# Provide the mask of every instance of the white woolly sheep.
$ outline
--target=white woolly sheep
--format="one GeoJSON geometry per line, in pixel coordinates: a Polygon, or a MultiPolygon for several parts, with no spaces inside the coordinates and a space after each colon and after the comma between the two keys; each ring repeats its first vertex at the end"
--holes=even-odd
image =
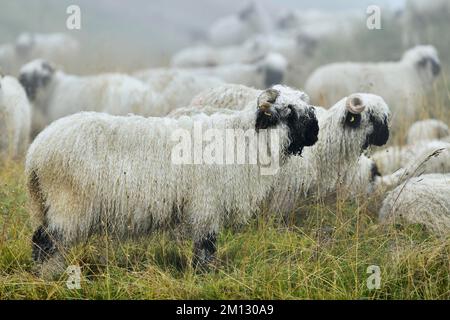
{"type": "Polygon", "coordinates": [[[19,35],[14,44],[7,44],[1,47],[0,48],[0,67],[10,74],[16,75],[22,65],[34,59],[44,59],[55,63],[64,65],[73,61],[78,56],[80,48],[78,41],[72,37],[66,34],[58,33],[41,34],[35,33],[23,33],[19,35]]]}
{"type": "Polygon", "coordinates": [[[0,75],[0,158],[23,156],[28,148],[30,130],[31,114],[31,108],[24,91],[19,82],[14,77],[0,75]]]}
{"type": "Polygon", "coordinates": [[[33,117],[33,133],[38,132],[51,122],[64,116],[81,111],[98,111],[118,115],[124,115],[131,113],[146,115],[164,113],[158,109],[164,107],[152,102],[155,98],[147,85],[132,77],[121,74],[106,74],[91,76],[79,76],[67,74],[59,70],[55,70],[53,66],[44,60],[38,59],[27,64],[21,68],[19,79],[26,91],[29,99],[37,113],[40,113],[39,117],[33,117]]]}
{"type": "Polygon", "coordinates": [[[246,4],[238,13],[227,16],[217,20],[211,27],[208,33],[208,38],[210,43],[215,46],[220,46],[237,45],[242,43],[251,36],[255,34],[270,32],[274,27],[271,19],[269,15],[255,0],[246,4]]]}
{"type": "Polygon", "coordinates": [[[146,115],[157,116],[163,116],[175,109],[186,106],[190,102],[194,96],[203,91],[218,86],[223,85],[224,81],[218,78],[211,76],[193,73],[182,69],[159,68],[155,69],[151,69],[135,72],[132,76],[147,84],[149,88],[154,94],[153,104],[160,106],[154,108],[153,112],[147,112],[146,115]]]}
{"type": "Polygon", "coordinates": [[[440,151],[438,156],[428,159],[422,168],[422,173],[450,173],[450,143],[439,140],[431,140],[429,141],[419,141],[418,143],[401,147],[397,146],[392,146],[374,153],[371,158],[375,161],[379,169],[382,174],[390,174],[403,167],[422,161],[435,152],[439,150],[440,151]]]}
{"type": "MultiPolygon", "coordinates": [[[[290,155],[299,154],[305,146],[314,144],[318,137],[307,131],[318,123],[313,110],[308,104],[280,88],[265,90],[245,111],[237,111],[229,115],[215,114],[208,116],[201,114],[194,117],[170,118],[146,118],[138,116],[115,116],[99,113],[79,113],[56,121],[38,135],[30,147],[26,158],[26,173],[33,210],[32,214],[41,224],[33,235],[33,259],[39,263],[43,263],[42,272],[51,274],[60,262],[62,250],[87,239],[91,235],[104,232],[119,237],[145,235],[173,223],[180,226],[186,226],[194,240],[194,264],[201,266],[210,261],[214,254],[216,236],[224,223],[243,223],[257,210],[259,204],[271,187],[276,175],[261,175],[259,171],[263,166],[259,160],[255,163],[221,165],[201,163],[197,165],[177,164],[173,162],[173,148],[181,143],[175,140],[173,134],[177,129],[184,130],[190,138],[194,138],[195,123],[203,128],[251,130],[258,139],[268,129],[277,129],[279,139],[280,161],[281,166],[290,155]]],[[[224,154],[234,153],[235,147],[225,143],[224,154]]],[[[264,143],[255,147],[260,149],[268,146],[264,143]]],[[[244,139],[247,150],[250,142],[244,139]]],[[[272,152],[270,157],[277,157],[272,152]]]]}
{"type": "Polygon", "coordinates": [[[406,143],[411,145],[420,141],[431,140],[440,140],[449,136],[450,132],[448,126],[443,122],[439,120],[433,119],[429,119],[418,121],[412,124],[408,131],[406,143]]]}
{"type": "MultiPolygon", "coordinates": [[[[388,123],[389,119],[389,109],[381,97],[375,95],[360,93],[342,99],[330,109],[326,110],[320,107],[315,107],[320,129],[318,142],[314,146],[304,150],[302,158],[296,157],[290,158],[287,164],[282,168],[274,187],[273,193],[269,201],[272,210],[279,211],[286,213],[291,212],[300,199],[313,194],[320,196],[324,196],[336,191],[339,186],[344,186],[354,180],[353,173],[357,172],[359,166],[358,161],[363,151],[370,145],[382,145],[387,142],[389,135],[388,123]]],[[[256,96],[260,93],[260,91],[242,86],[228,85],[200,94],[191,101],[191,108],[200,108],[204,105],[212,105],[224,108],[243,107],[256,96]]],[[[305,93],[297,91],[298,99],[308,101],[308,97],[305,93]]],[[[179,116],[182,112],[178,109],[173,115],[179,116]]],[[[376,171],[371,177],[374,178],[376,171]]],[[[279,86],[274,86],[275,90],[279,86]]]]}
{"type": "Polygon", "coordinates": [[[252,63],[242,64],[244,63],[235,63],[214,67],[204,68],[186,69],[196,74],[214,76],[219,78],[228,83],[240,84],[261,89],[267,88],[277,84],[285,82],[288,69],[288,62],[282,55],[275,53],[271,53],[266,55],[262,58],[252,63]]]}
{"type": "Polygon", "coordinates": [[[379,218],[382,223],[401,223],[420,224],[425,226],[431,231],[442,236],[448,236],[450,229],[450,174],[429,174],[417,177],[406,181],[395,189],[388,193],[379,212],[379,218]]]}
{"type": "MultiPolygon", "coordinates": [[[[380,95],[385,99],[393,112],[393,118],[410,120],[414,119],[421,104],[425,93],[430,87],[440,72],[440,62],[435,48],[431,46],[418,46],[405,52],[402,59],[398,62],[368,63],[336,63],[319,67],[308,79],[305,86],[305,91],[310,95],[312,102],[327,106],[341,97],[354,92],[367,92],[380,95]]],[[[399,125],[402,121],[394,119],[394,124],[399,125]]]]}

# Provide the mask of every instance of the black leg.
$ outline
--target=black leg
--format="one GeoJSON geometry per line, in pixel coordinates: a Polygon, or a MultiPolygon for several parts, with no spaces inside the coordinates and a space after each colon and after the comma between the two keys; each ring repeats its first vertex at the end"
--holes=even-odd
{"type": "Polygon", "coordinates": [[[32,257],[35,262],[42,263],[46,261],[58,251],[55,241],[55,236],[48,232],[44,226],[40,226],[34,233],[32,239],[32,257]]]}
{"type": "Polygon", "coordinates": [[[199,269],[204,270],[208,268],[208,266],[214,259],[216,251],[216,234],[208,234],[208,235],[194,243],[194,255],[192,264],[195,269],[199,269]]]}

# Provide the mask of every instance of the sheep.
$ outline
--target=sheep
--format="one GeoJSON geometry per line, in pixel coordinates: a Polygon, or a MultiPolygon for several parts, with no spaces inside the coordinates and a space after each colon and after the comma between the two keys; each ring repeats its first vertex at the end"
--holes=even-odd
{"type": "MultiPolygon", "coordinates": [[[[139,116],[115,116],[101,113],[83,112],[57,120],[37,136],[28,151],[25,169],[33,216],[40,224],[32,238],[34,259],[44,277],[53,275],[62,266],[62,252],[75,244],[88,239],[91,235],[105,232],[118,238],[144,235],[161,229],[172,223],[176,226],[185,226],[194,241],[194,265],[199,267],[207,265],[213,258],[216,247],[216,236],[224,223],[244,223],[257,212],[258,204],[269,190],[277,174],[261,174],[264,165],[260,159],[254,163],[248,161],[243,164],[220,164],[188,161],[181,164],[174,162],[174,150],[182,141],[180,131],[188,141],[196,135],[195,131],[211,128],[223,131],[228,129],[250,131],[260,140],[267,131],[274,132],[279,139],[269,157],[275,161],[278,153],[280,165],[284,164],[289,156],[301,154],[304,147],[315,143],[317,136],[307,131],[312,127],[317,127],[317,120],[312,107],[281,88],[264,90],[245,110],[226,115],[216,114],[209,116],[202,114],[193,117],[169,118],[146,118],[139,116]]],[[[224,154],[234,154],[234,147],[226,143],[224,154]]],[[[263,142],[255,147],[258,151],[265,150],[263,142]]],[[[245,148],[251,146],[249,140],[244,138],[245,148]]]]}
{"type": "Polygon", "coordinates": [[[211,67],[220,65],[224,65],[234,63],[250,63],[261,57],[265,53],[255,52],[250,44],[245,43],[240,46],[230,46],[218,48],[205,45],[200,45],[192,47],[188,47],[181,50],[172,56],[171,63],[170,63],[172,67],[185,68],[211,67]]]}
{"type": "Polygon", "coordinates": [[[236,63],[214,67],[190,68],[150,69],[133,75],[146,82],[154,82],[155,75],[172,74],[178,73],[178,77],[185,76],[189,78],[196,78],[190,83],[205,83],[190,91],[194,95],[190,96],[189,102],[197,93],[201,91],[202,87],[213,87],[218,85],[217,78],[227,83],[241,84],[262,89],[270,87],[276,84],[282,83],[285,79],[288,66],[286,59],[282,56],[278,54],[270,54],[259,60],[250,64],[236,63]]]}
{"type": "Polygon", "coordinates": [[[431,140],[429,141],[420,141],[415,144],[403,146],[392,146],[380,151],[375,152],[372,156],[382,174],[390,174],[401,168],[406,166],[411,163],[418,162],[427,157],[434,152],[440,150],[440,154],[439,155],[428,160],[422,169],[423,173],[450,173],[450,142],[447,142],[439,140],[431,140]]]}
{"type": "Polygon", "coordinates": [[[31,114],[31,108],[24,91],[19,82],[14,78],[10,76],[4,76],[0,74],[0,158],[13,158],[21,156],[24,156],[27,149],[30,130],[31,114]]]}
{"type": "MultiPolygon", "coordinates": [[[[325,106],[343,96],[360,91],[381,95],[392,109],[394,118],[398,117],[410,121],[416,117],[424,95],[441,71],[440,63],[436,49],[432,46],[417,46],[405,52],[401,60],[397,62],[369,63],[336,63],[320,67],[314,71],[305,84],[305,90],[310,96],[313,103],[318,103],[325,106]]],[[[401,121],[397,121],[394,128],[399,125],[401,121]]]]}
{"type": "Polygon", "coordinates": [[[322,40],[323,38],[330,37],[338,33],[341,37],[344,36],[348,37],[352,35],[355,23],[359,22],[361,16],[360,12],[354,11],[328,12],[313,10],[284,10],[276,19],[276,27],[284,32],[295,32],[300,30],[305,35],[318,41],[322,40]]]}
{"type": "Polygon", "coordinates": [[[80,46],[77,40],[67,34],[59,33],[40,34],[38,33],[22,33],[17,38],[14,44],[7,44],[0,47],[0,66],[9,74],[16,75],[22,65],[36,59],[45,59],[58,64],[66,64],[74,60],[78,55],[80,50],[80,46]]]}
{"type": "Polygon", "coordinates": [[[431,140],[439,140],[448,137],[450,133],[448,126],[443,122],[439,120],[433,119],[428,119],[415,122],[408,130],[406,144],[412,144],[416,143],[420,141],[431,140]]]}
{"type": "Polygon", "coordinates": [[[274,28],[272,20],[266,11],[256,2],[254,1],[246,4],[238,14],[233,14],[222,18],[216,21],[211,27],[208,33],[209,42],[214,46],[220,46],[237,45],[242,43],[251,36],[255,34],[264,33],[262,34],[268,33],[274,28]]]}
{"type": "Polygon", "coordinates": [[[131,113],[146,115],[163,113],[164,111],[157,108],[165,108],[153,102],[156,98],[145,84],[135,78],[121,74],[106,74],[91,76],[79,76],[67,74],[60,70],[55,70],[53,65],[41,59],[37,59],[25,65],[21,68],[19,80],[25,89],[28,97],[39,116],[33,118],[33,132],[36,133],[42,130],[49,123],[64,116],[81,111],[98,111],[118,115],[124,115],[131,113]]]}
{"type": "Polygon", "coordinates": [[[205,90],[218,86],[223,85],[224,81],[216,77],[193,73],[182,69],[162,68],[155,68],[136,72],[131,75],[147,84],[155,96],[154,103],[161,107],[157,108],[151,108],[152,112],[146,114],[153,116],[163,116],[175,109],[186,106],[192,99],[197,94],[205,90]]]}
{"type": "Polygon", "coordinates": [[[398,224],[403,222],[423,225],[433,232],[440,236],[448,236],[450,229],[450,174],[427,174],[422,176],[411,178],[387,194],[386,198],[383,201],[382,206],[379,212],[379,218],[380,222],[385,224],[392,223],[398,224]]]}
{"type": "MultiPolygon", "coordinates": [[[[270,209],[275,212],[289,213],[293,211],[298,201],[312,195],[324,197],[334,192],[341,187],[351,191],[354,186],[352,184],[355,178],[352,173],[359,171],[359,160],[363,151],[371,145],[381,146],[387,142],[389,135],[388,123],[390,116],[389,108],[381,97],[370,94],[358,93],[339,100],[330,110],[319,107],[315,107],[316,114],[319,122],[319,139],[317,143],[303,152],[302,158],[296,157],[289,159],[287,164],[282,168],[274,187],[272,194],[268,201],[270,209]]],[[[202,106],[214,105],[224,109],[244,106],[261,92],[260,91],[242,86],[226,85],[207,92],[201,93],[192,100],[190,108],[199,108],[203,112],[202,106]]],[[[309,98],[304,92],[294,91],[298,98],[308,103],[309,98]]],[[[185,112],[196,112],[188,110],[178,110],[169,115],[179,116],[185,112]]],[[[376,171],[372,173],[371,180],[375,178],[376,171]]],[[[274,86],[275,90],[279,86],[274,86]]],[[[367,188],[371,187],[367,183],[367,188]]]]}

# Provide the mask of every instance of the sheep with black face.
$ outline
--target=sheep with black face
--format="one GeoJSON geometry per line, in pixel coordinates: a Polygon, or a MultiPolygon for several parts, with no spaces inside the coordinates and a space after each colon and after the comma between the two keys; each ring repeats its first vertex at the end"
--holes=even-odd
{"type": "MultiPolygon", "coordinates": [[[[389,137],[389,126],[390,112],[388,107],[382,98],[374,94],[356,93],[340,100],[329,110],[319,107],[315,107],[320,130],[317,143],[303,152],[302,157],[292,157],[282,169],[275,184],[269,203],[273,211],[292,212],[299,200],[312,195],[321,196],[326,196],[336,191],[338,187],[345,187],[351,194],[354,189],[353,184],[361,169],[359,161],[363,151],[371,145],[381,146],[385,144],[389,137]]],[[[171,114],[178,117],[184,113],[196,113],[195,109],[204,110],[203,106],[215,105],[225,109],[234,108],[244,108],[260,91],[242,86],[226,85],[200,94],[191,101],[191,109],[177,110],[171,114]]],[[[303,92],[292,90],[292,94],[296,94],[302,101],[309,102],[309,97],[303,92]]],[[[310,128],[313,133],[317,128],[310,128]]],[[[279,86],[274,86],[275,90],[279,86]]]]}
{"type": "MultiPolygon", "coordinates": [[[[200,114],[191,117],[169,118],[147,118],[136,116],[114,116],[101,113],[79,113],[56,121],[39,134],[29,149],[26,162],[26,173],[33,210],[32,214],[40,224],[33,236],[33,259],[42,265],[44,274],[52,274],[61,262],[63,250],[96,234],[104,232],[120,238],[147,234],[173,224],[186,228],[194,241],[194,264],[203,266],[212,260],[216,249],[216,236],[224,223],[231,224],[245,223],[258,209],[259,205],[271,188],[277,175],[261,175],[262,162],[224,165],[206,164],[176,164],[172,162],[172,150],[180,141],[173,138],[173,132],[179,129],[187,133],[188,137],[195,139],[195,124],[200,125],[202,129],[233,130],[252,130],[258,139],[268,131],[273,132],[279,137],[278,150],[282,167],[291,155],[301,153],[304,147],[314,144],[317,139],[317,133],[308,132],[311,127],[317,127],[317,121],[312,107],[283,88],[264,90],[244,111],[235,111],[225,115],[216,113],[210,115],[200,114]]],[[[225,143],[224,155],[235,151],[235,147],[225,143]]],[[[267,146],[258,144],[257,148],[266,150],[267,146]]]]}
{"type": "Polygon", "coordinates": [[[436,49],[432,46],[417,46],[405,52],[401,60],[397,62],[363,63],[336,63],[320,67],[314,71],[307,81],[305,87],[306,92],[310,95],[313,103],[317,103],[324,106],[328,106],[334,101],[353,92],[367,92],[382,96],[386,101],[392,110],[394,120],[393,124],[397,127],[403,122],[411,122],[416,116],[420,108],[423,104],[424,94],[431,88],[432,84],[439,74],[441,69],[440,62],[436,49]]]}
{"type": "Polygon", "coordinates": [[[56,70],[53,65],[42,59],[37,59],[21,67],[19,80],[25,89],[28,97],[34,108],[33,122],[32,126],[34,134],[41,131],[46,125],[59,118],[82,111],[96,111],[119,115],[124,115],[131,113],[146,115],[158,114],[158,107],[165,108],[155,102],[155,96],[145,84],[135,78],[122,74],[104,74],[92,76],[80,76],[68,74],[60,70],[56,70]]]}

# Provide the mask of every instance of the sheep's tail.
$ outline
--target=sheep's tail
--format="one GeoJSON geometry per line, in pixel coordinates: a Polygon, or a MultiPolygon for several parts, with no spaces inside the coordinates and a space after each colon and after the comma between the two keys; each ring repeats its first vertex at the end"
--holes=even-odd
{"type": "Polygon", "coordinates": [[[40,184],[39,178],[35,170],[31,170],[27,177],[27,186],[31,202],[31,215],[41,223],[43,223],[45,219],[45,215],[47,210],[46,202],[40,184]]]}

